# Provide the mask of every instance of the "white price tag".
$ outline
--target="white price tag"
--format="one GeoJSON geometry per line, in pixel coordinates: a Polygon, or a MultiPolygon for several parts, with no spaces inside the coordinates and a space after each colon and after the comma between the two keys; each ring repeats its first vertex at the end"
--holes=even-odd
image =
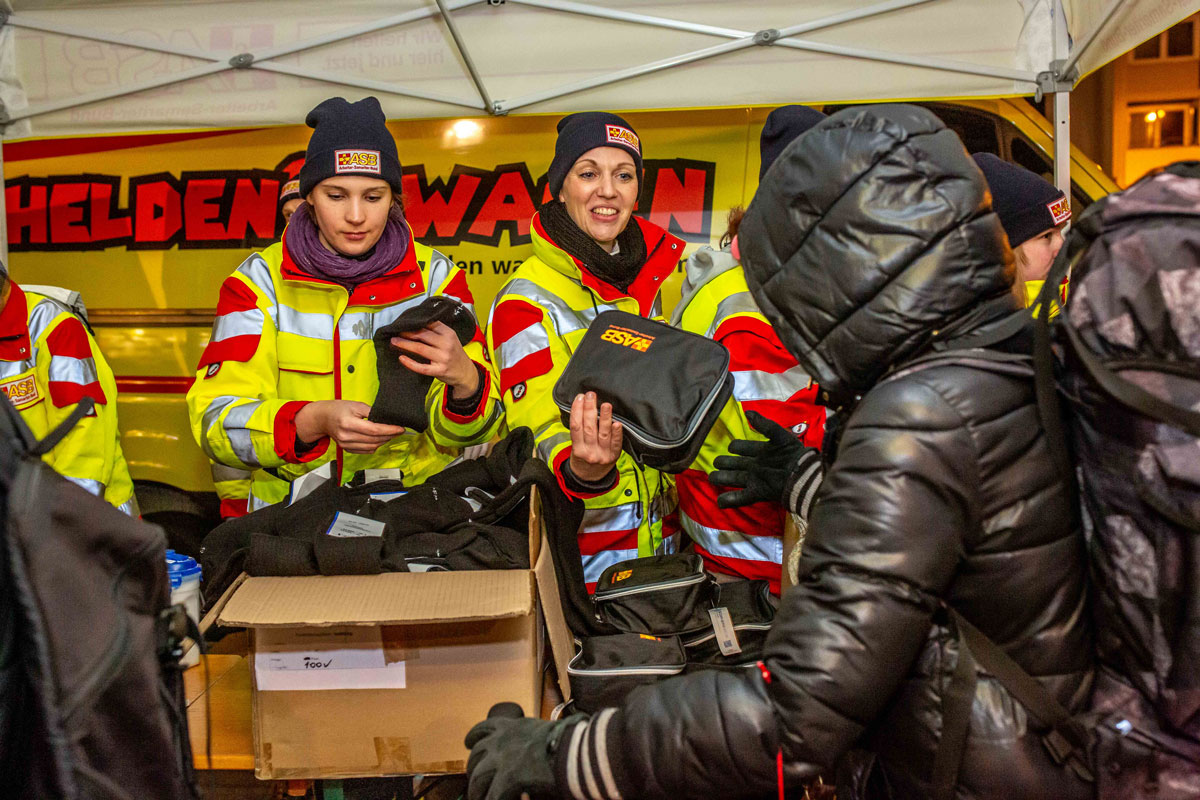
{"type": "Polygon", "coordinates": [[[367,483],[383,480],[401,480],[403,476],[402,471],[398,468],[384,468],[380,469],[364,469],[364,481],[367,483]]]}
{"type": "Polygon", "coordinates": [[[383,534],[386,526],[385,522],[373,520],[344,512],[337,512],[327,534],[331,536],[343,538],[372,536],[380,538],[383,534]]]}
{"type": "Polygon", "coordinates": [[[724,656],[732,656],[742,652],[732,620],[731,616],[727,608],[721,607],[708,610],[711,619],[720,651],[724,656]]]}

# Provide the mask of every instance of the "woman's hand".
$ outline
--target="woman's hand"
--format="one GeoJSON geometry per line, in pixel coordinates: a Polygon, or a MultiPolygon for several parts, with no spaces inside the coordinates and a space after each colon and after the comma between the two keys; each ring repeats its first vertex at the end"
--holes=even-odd
{"type": "Polygon", "coordinates": [[[307,403],[296,415],[295,422],[298,437],[303,442],[310,444],[327,435],[343,449],[350,453],[370,454],[395,437],[406,432],[404,427],[371,422],[366,419],[370,412],[370,406],[362,402],[343,400],[321,400],[307,403]]]}
{"type": "Polygon", "coordinates": [[[571,434],[572,448],[569,464],[571,471],[579,480],[589,483],[595,483],[605,478],[615,466],[622,449],[622,425],[612,420],[612,404],[604,403],[597,412],[597,398],[594,392],[576,396],[572,404],[569,421],[571,434]]]}
{"type": "Polygon", "coordinates": [[[401,334],[389,340],[393,346],[405,352],[425,359],[430,363],[422,364],[405,355],[399,355],[399,362],[413,372],[439,379],[449,386],[455,399],[465,399],[471,397],[478,389],[480,378],[475,364],[466,353],[453,329],[437,320],[426,328],[401,334]]]}

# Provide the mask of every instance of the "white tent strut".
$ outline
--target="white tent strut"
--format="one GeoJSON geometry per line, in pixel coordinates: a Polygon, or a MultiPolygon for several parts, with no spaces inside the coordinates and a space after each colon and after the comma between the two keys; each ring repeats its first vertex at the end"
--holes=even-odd
{"type": "Polygon", "coordinates": [[[483,81],[478,72],[453,18],[449,11],[445,0],[435,0],[440,11],[442,19],[450,33],[473,83],[479,93],[485,107],[489,113],[497,113],[498,106],[492,102],[483,81]]]}

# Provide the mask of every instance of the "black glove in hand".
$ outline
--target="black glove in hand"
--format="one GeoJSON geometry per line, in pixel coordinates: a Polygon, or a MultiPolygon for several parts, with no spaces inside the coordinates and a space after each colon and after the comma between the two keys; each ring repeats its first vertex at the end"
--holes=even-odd
{"type": "Polygon", "coordinates": [[[556,722],[525,718],[490,718],[474,726],[466,735],[465,744],[471,751],[467,764],[468,783],[467,800],[520,800],[522,793],[527,793],[532,800],[540,800],[558,797],[554,767],[556,749],[571,728],[585,719],[584,715],[575,715],[556,722]]]}
{"type": "Polygon", "coordinates": [[[754,411],[747,411],[747,418],[753,428],[766,436],[767,441],[739,439],[731,442],[729,450],[735,456],[720,456],[713,461],[717,470],[708,476],[713,485],[735,487],[736,491],[725,491],[717,497],[719,508],[734,508],[765,501],[782,504],[794,513],[806,518],[812,499],[823,476],[819,451],[806,446],[787,429],[754,411]]]}

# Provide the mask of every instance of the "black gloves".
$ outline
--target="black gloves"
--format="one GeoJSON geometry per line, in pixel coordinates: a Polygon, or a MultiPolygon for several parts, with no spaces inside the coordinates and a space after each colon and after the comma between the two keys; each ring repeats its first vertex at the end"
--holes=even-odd
{"type": "Polygon", "coordinates": [[[806,446],[787,429],[753,411],[747,411],[747,418],[754,428],[768,438],[767,442],[741,439],[734,440],[728,449],[736,456],[720,456],[713,461],[717,470],[708,476],[713,485],[735,487],[736,491],[726,491],[718,496],[718,507],[734,508],[765,501],[778,503],[805,519],[823,476],[820,453],[817,449],[806,446]]]}
{"type": "Polygon", "coordinates": [[[465,744],[471,751],[467,764],[469,782],[466,800],[519,800],[523,791],[533,800],[543,800],[563,796],[556,788],[555,763],[556,751],[570,729],[585,719],[583,715],[577,715],[555,722],[547,722],[539,719],[495,717],[490,715],[488,719],[475,725],[467,734],[465,744]]]}

